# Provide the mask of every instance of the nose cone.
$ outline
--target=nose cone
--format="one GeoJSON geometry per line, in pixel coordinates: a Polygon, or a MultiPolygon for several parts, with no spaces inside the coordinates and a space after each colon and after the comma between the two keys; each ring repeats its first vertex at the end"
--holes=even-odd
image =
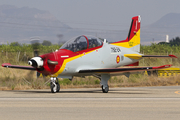
{"type": "Polygon", "coordinates": [[[32,61],[28,61],[28,64],[32,66],[32,61]]]}
{"type": "Polygon", "coordinates": [[[36,57],[32,58],[32,59],[28,61],[28,64],[36,68],[41,68],[43,66],[44,62],[41,57],[36,57]]]}

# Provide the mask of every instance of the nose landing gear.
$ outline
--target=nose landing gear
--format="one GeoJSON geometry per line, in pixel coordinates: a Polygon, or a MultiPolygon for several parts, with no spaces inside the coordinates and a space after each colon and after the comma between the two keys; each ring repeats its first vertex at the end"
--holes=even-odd
{"type": "Polygon", "coordinates": [[[55,93],[60,91],[60,85],[58,79],[59,78],[56,78],[52,77],[51,80],[50,86],[52,94],[53,93],[55,93]]]}
{"type": "Polygon", "coordinates": [[[110,75],[108,74],[104,74],[102,75],[101,76],[101,83],[100,83],[102,86],[102,92],[104,93],[108,93],[109,90],[108,81],[110,79],[110,75]]]}

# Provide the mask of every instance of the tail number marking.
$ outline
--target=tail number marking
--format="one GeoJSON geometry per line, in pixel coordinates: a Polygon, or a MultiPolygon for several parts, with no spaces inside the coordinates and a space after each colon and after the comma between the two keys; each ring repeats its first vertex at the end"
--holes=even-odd
{"type": "Polygon", "coordinates": [[[121,51],[119,47],[111,47],[111,53],[120,53],[121,51]]]}

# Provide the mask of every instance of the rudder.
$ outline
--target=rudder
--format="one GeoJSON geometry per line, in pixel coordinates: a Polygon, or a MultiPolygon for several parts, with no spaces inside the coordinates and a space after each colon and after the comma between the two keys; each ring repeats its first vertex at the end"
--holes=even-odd
{"type": "Polygon", "coordinates": [[[111,44],[114,45],[120,46],[132,49],[133,51],[140,52],[140,28],[141,18],[140,16],[136,16],[132,18],[132,20],[128,35],[129,36],[125,39],[127,40],[119,41],[111,44]]]}

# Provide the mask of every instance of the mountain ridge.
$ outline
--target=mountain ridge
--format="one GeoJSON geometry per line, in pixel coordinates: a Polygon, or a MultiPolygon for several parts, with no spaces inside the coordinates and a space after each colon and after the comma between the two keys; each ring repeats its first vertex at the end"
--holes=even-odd
{"type": "Polygon", "coordinates": [[[169,36],[170,39],[174,38],[178,36],[180,36],[180,13],[169,13],[165,15],[155,22],[154,23],[147,26],[142,27],[141,35],[142,43],[144,42],[145,44],[147,43],[149,44],[154,42],[156,43],[161,42],[165,42],[166,36],[166,35],[170,35],[169,36]]]}
{"type": "Polygon", "coordinates": [[[8,5],[1,5],[0,8],[0,38],[1,44],[3,43],[17,41],[28,43],[26,42],[30,41],[31,37],[35,36],[39,36],[40,38],[48,40],[57,41],[58,39],[55,35],[60,34],[66,31],[71,28],[67,25],[61,22],[48,12],[46,11],[38,10],[40,9],[26,7],[18,8],[14,6],[8,5]]]}
{"type": "MultiPolygon", "coordinates": [[[[46,40],[50,41],[57,44],[57,43],[64,42],[71,38],[75,36],[82,35],[93,35],[102,38],[106,38],[109,42],[113,42],[122,40],[126,39],[126,38],[128,34],[128,28],[125,30],[107,31],[109,30],[92,30],[78,29],[74,29],[69,26],[68,25],[63,23],[52,15],[52,14],[47,11],[36,9],[38,8],[33,8],[25,7],[19,8],[15,6],[9,5],[0,5],[0,44],[5,44],[9,42],[30,43],[31,39],[34,38],[40,39],[41,41],[46,40]]],[[[169,38],[171,39],[176,37],[179,36],[180,30],[180,13],[168,13],[158,20],[152,24],[146,26],[142,26],[141,29],[141,43],[146,45],[150,44],[154,42],[158,43],[159,42],[165,41],[165,36],[167,35],[171,36],[169,38]]]]}

